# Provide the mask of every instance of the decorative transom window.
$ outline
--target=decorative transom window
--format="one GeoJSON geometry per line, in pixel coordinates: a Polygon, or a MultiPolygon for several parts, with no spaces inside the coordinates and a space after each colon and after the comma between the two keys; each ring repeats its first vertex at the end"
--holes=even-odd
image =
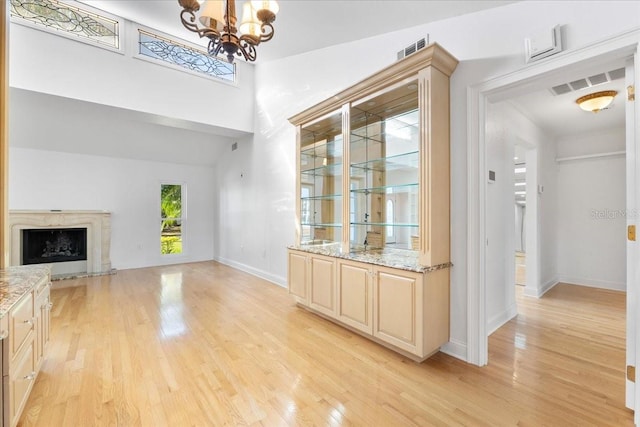
{"type": "Polygon", "coordinates": [[[120,49],[120,22],[109,17],[97,14],[86,9],[74,6],[55,0],[10,0],[12,18],[19,22],[62,35],[75,37],[79,40],[88,42],[115,49],[120,49]]]}
{"type": "Polygon", "coordinates": [[[214,57],[210,56],[205,52],[191,47],[186,46],[177,42],[143,30],[139,29],[139,54],[157,60],[212,77],[219,78],[230,82],[234,82],[236,73],[235,64],[231,64],[214,57]]]}

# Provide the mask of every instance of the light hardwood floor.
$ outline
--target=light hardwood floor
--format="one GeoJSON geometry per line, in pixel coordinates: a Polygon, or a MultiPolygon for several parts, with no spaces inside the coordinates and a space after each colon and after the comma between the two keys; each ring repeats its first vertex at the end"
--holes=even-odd
{"type": "Polygon", "coordinates": [[[68,281],[73,287],[52,290],[52,340],[47,357],[21,420],[22,426],[144,426],[301,425],[422,426],[436,425],[497,426],[518,425],[539,426],[632,425],[632,412],[624,408],[624,294],[558,284],[540,300],[519,297],[521,314],[490,337],[490,366],[475,368],[440,352],[420,365],[295,306],[284,289],[215,262],[121,271],[114,275],[68,281]]]}

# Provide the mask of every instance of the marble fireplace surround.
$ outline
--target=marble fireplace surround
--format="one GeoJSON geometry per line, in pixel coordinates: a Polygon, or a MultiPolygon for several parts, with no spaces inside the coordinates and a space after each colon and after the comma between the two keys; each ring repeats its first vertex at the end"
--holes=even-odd
{"type": "Polygon", "coordinates": [[[11,241],[10,252],[10,265],[22,265],[22,229],[74,228],[87,228],[87,249],[86,274],[93,275],[111,273],[110,249],[111,219],[111,212],[101,211],[79,210],[10,210],[9,215],[9,225],[11,241]]]}

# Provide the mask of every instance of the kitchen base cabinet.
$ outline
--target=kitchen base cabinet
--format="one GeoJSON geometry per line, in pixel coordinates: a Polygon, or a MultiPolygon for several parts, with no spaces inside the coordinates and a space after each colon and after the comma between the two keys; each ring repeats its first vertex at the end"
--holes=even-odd
{"type": "Polygon", "coordinates": [[[4,303],[10,308],[0,319],[0,333],[2,337],[2,375],[1,410],[2,414],[0,426],[11,427],[17,426],[44,359],[49,338],[50,314],[51,307],[50,298],[50,270],[44,267],[13,267],[0,273],[5,283],[12,282],[5,291],[15,299],[4,303]]]}

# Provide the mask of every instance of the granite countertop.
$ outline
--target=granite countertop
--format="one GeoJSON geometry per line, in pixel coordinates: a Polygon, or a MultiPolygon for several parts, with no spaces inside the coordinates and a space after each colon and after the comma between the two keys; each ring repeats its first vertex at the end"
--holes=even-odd
{"type": "Polygon", "coordinates": [[[32,266],[20,266],[10,267],[4,270],[0,270],[0,318],[5,316],[14,304],[23,296],[39,283],[42,278],[50,274],[50,266],[34,265],[32,266]]]}
{"type": "Polygon", "coordinates": [[[339,243],[330,243],[332,244],[314,245],[295,245],[287,247],[290,249],[339,258],[410,271],[421,273],[429,272],[452,267],[453,263],[447,263],[429,266],[419,265],[417,252],[408,250],[396,249],[389,248],[363,251],[343,252],[339,243]]]}

